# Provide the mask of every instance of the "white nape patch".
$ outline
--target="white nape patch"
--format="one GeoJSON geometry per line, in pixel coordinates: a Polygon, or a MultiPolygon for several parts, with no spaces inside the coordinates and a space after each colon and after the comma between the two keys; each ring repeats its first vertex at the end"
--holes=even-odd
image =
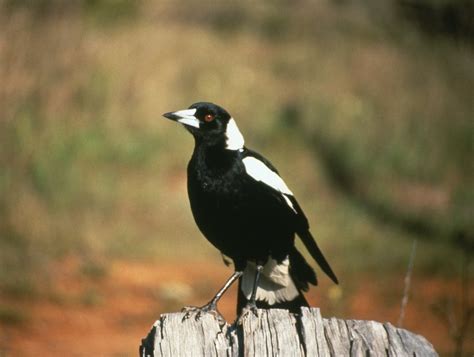
{"type": "Polygon", "coordinates": [[[243,161],[247,174],[256,180],[262,182],[276,190],[280,192],[288,205],[292,210],[296,212],[296,211],[290,199],[285,195],[289,195],[293,196],[293,194],[281,177],[277,173],[273,171],[269,168],[261,161],[254,157],[248,156],[243,159],[243,161]]]}
{"type": "MultiPolygon", "coordinates": [[[[256,293],[256,299],[260,301],[265,301],[271,305],[285,301],[290,301],[297,297],[299,293],[289,273],[289,258],[287,257],[284,261],[278,264],[276,260],[269,258],[262,271],[260,277],[256,293]]],[[[256,264],[253,262],[248,262],[243,274],[241,288],[248,301],[251,297],[256,271],[256,264]]]]}
{"type": "Polygon", "coordinates": [[[194,116],[196,112],[196,109],[185,109],[187,110],[182,110],[172,113],[180,118],[176,120],[179,122],[179,123],[197,128],[201,127],[200,126],[200,121],[194,116]]]}
{"type": "Polygon", "coordinates": [[[234,119],[232,118],[231,117],[227,125],[226,132],[226,134],[225,132],[227,138],[226,143],[226,149],[231,150],[238,150],[243,149],[244,145],[244,140],[243,136],[238,128],[234,119]]]}

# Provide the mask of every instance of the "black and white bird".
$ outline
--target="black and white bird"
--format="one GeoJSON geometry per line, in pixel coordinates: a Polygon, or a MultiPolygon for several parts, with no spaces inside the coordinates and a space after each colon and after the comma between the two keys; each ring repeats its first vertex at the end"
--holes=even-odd
{"type": "Polygon", "coordinates": [[[232,283],[239,279],[237,314],[241,313],[243,308],[283,308],[298,313],[300,306],[309,306],[301,291],[308,291],[309,284],[317,284],[316,274],[295,246],[295,233],[300,238],[311,255],[325,273],[337,284],[337,278],[310,233],[308,221],[296,199],[273,165],[261,155],[245,147],[244,138],[238,128],[235,121],[227,111],[219,106],[208,102],[197,102],[187,109],[162,114],[167,118],[182,124],[195,138],[194,152],[188,166],[188,193],[193,216],[201,232],[213,245],[234,262],[235,272],[207,305],[196,309],[199,314],[204,311],[217,313],[217,302],[232,283]]]}

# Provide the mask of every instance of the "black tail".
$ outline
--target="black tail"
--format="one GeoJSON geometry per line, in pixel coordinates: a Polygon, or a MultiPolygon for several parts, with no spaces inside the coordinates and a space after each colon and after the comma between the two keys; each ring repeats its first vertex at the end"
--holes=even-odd
{"type": "Polygon", "coordinates": [[[331,279],[334,283],[338,284],[338,280],[335,274],[332,270],[329,264],[321,252],[309,230],[298,232],[298,234],[307,249],[313,258],[318,264],[321,268],[331,279]]]}

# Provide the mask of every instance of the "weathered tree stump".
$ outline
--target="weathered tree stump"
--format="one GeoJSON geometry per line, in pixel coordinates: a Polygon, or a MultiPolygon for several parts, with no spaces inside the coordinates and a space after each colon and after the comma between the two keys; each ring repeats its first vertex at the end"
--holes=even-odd
{"type": "Polygon", "coordinates": [[[242,356],[396,356],[438,356],[433,347],[424,337],[395,327],[389,323],[381,323],[373,321],[330,319],[322,318],[318,308],[301,308],[301,315],[294,315],[285,310],[258,310],[258,317],[251,313],[245,316],[239,325],[228,325],[220,326],[217,320],[210,314],[204,314],[197,322],[193,317],[183,320],[184,313],[172,313],[161,315],[146,338],[141,341],[140,357],[213,356],[237,357],[242,356]]]}

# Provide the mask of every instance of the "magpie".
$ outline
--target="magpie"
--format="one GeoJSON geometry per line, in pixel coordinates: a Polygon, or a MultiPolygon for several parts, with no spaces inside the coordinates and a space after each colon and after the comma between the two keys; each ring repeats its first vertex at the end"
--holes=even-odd
{"type": "Polygon", "coordinates": [[[244,138],[232,116],[224,108],[209,102],[197,102],[186,109],[163,114],[164,117],[182,124],[194,137],[195,147],[187,169],[187,189],[192,213],[199,230],[223,255],[232,259],[235,270],[232,275],[209,303],[199,308],[185,308],[187,312],[194,311],[200,316],[203,312],[210,312],[218,316],[217,303],[224,293],[238,279],[237,315],[241,314],[245,308],[255,312],[257,308],[282,308],[297,313],[300,307],[309,305],[301,292],[308,290],[309,284],[318,285],[315,272],[295,246],[295,234],[299,237],[312,257],[336,285],[339,281],[310,233],[308,220],[293,194],[272,164],[260,154],[247,148],[244,144],[244,138]]]}

